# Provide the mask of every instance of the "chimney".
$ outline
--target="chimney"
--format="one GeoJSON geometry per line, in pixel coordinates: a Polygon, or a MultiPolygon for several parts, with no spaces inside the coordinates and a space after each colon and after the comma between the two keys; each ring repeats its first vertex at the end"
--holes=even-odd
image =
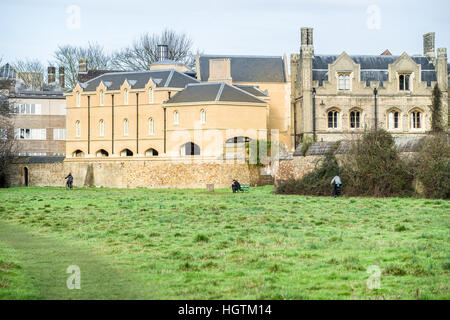
{"type": "Polygon", "coordinates": [[[302,28],[301,29],[301,50],[300,50],[303,55],[308,55],[312,56],[314,55],[313,36],[313,28],[310,28],[304,27],[302,28]]]}
{"type": "Polygon", "coordinates": [[[433,61],[434,64],[435,60],[435,33],[433,32],[429,32],[431,33],[424,34],[423,37],[423,54],[429,58],[433,61]]]}
{"type": "Polygon", "coordinates": [[[51,67],[48,67],[48,84],[53,84],[56,80],[56,69],[57,68],[49,66],[51,67]]]}
{"type": "Polygon", "coordinates": [[[65,68],[63,67],[59,67],[59,72],[58,70],[59,78],[59,84],[61,88],[65,88],[65,68]]]}
{"type": "Polygon", "coordinates": [[[168,45],[159,44],[158,46],[159,60],[160,61],[168,60],[168,45]]]}
{"type": "Polygon", "coordinates": [[[83,58],[80,58],[78,61],[79,65],[79,69],[78,72],[81,73],[86,73],[88,72],[87,63],[87,59],[83,58]]]}

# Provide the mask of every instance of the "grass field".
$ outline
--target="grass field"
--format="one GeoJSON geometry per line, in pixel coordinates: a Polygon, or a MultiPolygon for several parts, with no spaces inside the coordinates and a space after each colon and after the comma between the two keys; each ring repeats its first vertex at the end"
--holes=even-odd
{"type": "Polygon", "coordinates": [[[0,189],[0,299],[96,299],[122,298],[163,299],[449,299],[450,269],[450,202],[442,200],[406,199],[336,198],[274,195],[271,187],[252,188],[250,193],[232,194],[230,190],[216,190],[213,194],[200,190],[168,190],[88,188],[69,191],[62,188],[33,188],[0,189]],[[68,265],[78,265],[81,270],[81,290],[68,290],[66,285],[68,265]],[[369,274],[366,269],[374,264],[381,270],[380,289],[369,290],[366,285],[369,274]]]}

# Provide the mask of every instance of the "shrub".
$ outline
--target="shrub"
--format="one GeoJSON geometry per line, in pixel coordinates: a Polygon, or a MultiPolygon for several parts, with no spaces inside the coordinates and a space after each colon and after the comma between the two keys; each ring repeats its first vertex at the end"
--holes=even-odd
{"type": "Polygon", "coordinates": [[[342,162],[342,180],[346,195],[383,197],[388,196],[404,196],[411,195],[413,191],[412,184],[413,178],[413,174],[407,163],[398,156],[393,137],[387,132],[383,130],[365,132],[360,139],[356,140],[342,162]]]}
{"type": "Polygon", "coordinates": [[[285,181],[281,181],[278,185],[275,191],[276,193],[289,194],[314,195],[317,196],[329,196],[331,192],[331,187],[330,182],[335,175],[339,173],[339,166],[334,155],[330,153],[326,153],[325,158],[315,170],[307,174],[299,180],[293,179],[285,181]]]}
{"type": "Polygon", "coordinates": [[[428,198],[442,198],[446,199],[450,198],[450,148],[448,135],[444,133],[438,134],[426,138],[421,150],[417,156],[415,168],[416,166],[415,176],[420,181],[423,186],[423,195],[428,198]]]}
{"type": "Polygon", "coordinates": [[[197,234],[194,240],[196,241],[194,242],[208,242],[209,240],[208,236],[207,236],[204,234],[197,234]]]}

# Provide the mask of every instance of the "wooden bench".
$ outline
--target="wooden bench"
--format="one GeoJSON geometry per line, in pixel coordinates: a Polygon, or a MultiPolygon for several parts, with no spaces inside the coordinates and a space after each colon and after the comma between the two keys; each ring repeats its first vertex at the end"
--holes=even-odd
{"type": "Polygon", "coordinates": [[[243,192],[250,192],[250,185],[248,184],[241,184],[241,188],[243,192]]]}

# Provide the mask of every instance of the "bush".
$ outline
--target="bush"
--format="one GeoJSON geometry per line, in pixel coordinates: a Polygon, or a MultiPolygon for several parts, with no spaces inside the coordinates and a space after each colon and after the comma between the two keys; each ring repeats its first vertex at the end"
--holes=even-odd
{"type": "Polygon", "coordinates": [[[339,166],[334,154],[328,153],[325,158],[317,168],[312,172],[305,175],[302,179],[298,180],[293,179],[285,181],[281,181],[278,185],[275,190],[276,193],[289,194],[312,195],[319,196],[329,196],[331,193],[331,187],[330,182],[335,175],[339,173],[339,166]]]}
{"type": "Polygon", "coordinates": [[[423,186],[423,195],[428,198],[442,198],[446,199],[450,198],[450,148],[448,135],[444,133],[435,135],[426,138],[421,150],[418,155],[415,166],[416,170],[415,174],[417,179],[420,181],[423,186]]]}
{"type": "Polygon", "coordinates": [[[407,196],[413,194],[413,174],[409,167],[409,165],[398,156],[393,137],[387,132],[383,130],[365,132],[360,140],[355,141],[350,151],[344,158],[342,162],[342,181],[347,195],[384,197],[389,196],[407,196]]]}

